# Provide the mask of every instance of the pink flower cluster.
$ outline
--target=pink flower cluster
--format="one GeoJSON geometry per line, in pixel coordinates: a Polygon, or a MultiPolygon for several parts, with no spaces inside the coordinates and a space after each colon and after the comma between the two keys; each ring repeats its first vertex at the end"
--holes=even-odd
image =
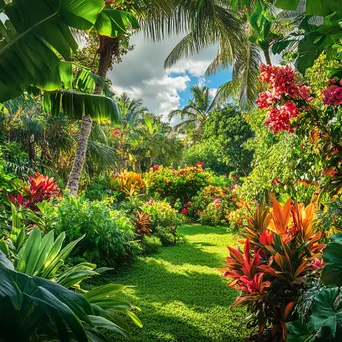
{"type": "Polygon", "coordinates": [[[325,89],[323,93],[324,97],[323,100],[324,104],[334,106],[338,106],[342,104],[342,87],[340,86],[339,85],[342,85],[342,80],[341,80],[338,85],[331,85],[327,88],[325,89]]]}
{"type": "Polygon", "coordinates": [[[310,88],[295,80],[297,77],[290,66],[282,67],[266,65],[262,64],[260,68],[261,73],[259,78],[261,82],[270,84],[270,90],[266,91],[260,93],[258,98],[256,101],[258,108],[262,109],[272,107],[268,112],[268,118],[265,122],[265,125],[268,125],[274,134],[282,130],[294,132],[294,130],[291,126],[291,119],[296,118],[300,112],[295,102],[299,100],[311,102],[313,100],[310,96],[310,88]]]}

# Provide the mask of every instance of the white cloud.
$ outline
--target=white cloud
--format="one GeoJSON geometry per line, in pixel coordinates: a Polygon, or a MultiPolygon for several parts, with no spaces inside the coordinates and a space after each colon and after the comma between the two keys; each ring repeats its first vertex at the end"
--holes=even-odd
{"type": "Polygon", "coordinates": [[[210,90],[209,88],[209,93],[212,98],[214,98],[216,96],[218,89],[216,88],[211,88],[210,90]]]}
{"type": "Polygon", "coordinates": [[[135,49],[123,57],[123,62],[114,66],[113,70],[109,72],[108,76],[112,81],[114,92],[120,94],[125,91],[130,97],[135,98],[141,97],[144,101],[144,105],[152,112],[158,115],[166,116],[170,111],[179,107],[180,101],[179,92],[186,90],[191,77],[197,77],[204,82],[204,73],[208,65],[215,55],[216,51],[215,46],[205,50],[199,54],[181,61],[171,68],[167,70],[164,69],[164,61],[169,53],[182,37],[180,36],[174,36],[160,42],[154,43],[145,39],[143,33],[141,32],[132,37],[131,43],[135,45],[135,49]],[[173,73],[178,75],[171,75],[173,73]]]}
{"type": "Polygon", "coordinates": [[[199,77],[203,76],[210,62],[210,60],[193,60],[191,57],[188,61],[183,59],[173,66],[167,69],[168,72],[173,73],[177,73],[179,74],[188,72],[189,73],[194,76],[199,77]]]}

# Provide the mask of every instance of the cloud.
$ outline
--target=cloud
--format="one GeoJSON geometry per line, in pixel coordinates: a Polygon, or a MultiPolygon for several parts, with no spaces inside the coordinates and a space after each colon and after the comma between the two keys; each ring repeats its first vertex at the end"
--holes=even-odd
{"type": "Polygon", "coordinates": [[[131,42],[136,47],[122,58],[123,62],[114,66],[108,75],[112,82],[114,91],[118,94],[125,92],[132,98],[137,98],[141,97],[144,101],[144,105],[152,112],[158,115],[166,116],[170,111],[179,107],[181,99],[179,93],[187,89],[192,78],[198,78],[201,80],[208,65],[215,55],[216,51],[216,47],[214,46],[201,52],[197,55],[181,61],[167,70],[164,69],[164,61],[169,53],[179,41],[183,37],[179,36],[173,36],[160,42],[154,43],[145,39],[143,33],[140,32],[132,37],[131,42]]]}
{"type": "Polygon", "coordinates": [[[210,88],[209,91],[209,95],[213,98],[216,96],[218,89],[216,88],[210,88]]]}
{"type": "Polygon", "coordinates": [[[188,73],[194,76],[199,77],[203,76],[210,62],[210,60],[195,60],[191,58],[188,60],[184,60],[184,59],[178,62],[178,63],[171,67],[166,70],[170,73],[182,74],[183,73],[188,73]]]}

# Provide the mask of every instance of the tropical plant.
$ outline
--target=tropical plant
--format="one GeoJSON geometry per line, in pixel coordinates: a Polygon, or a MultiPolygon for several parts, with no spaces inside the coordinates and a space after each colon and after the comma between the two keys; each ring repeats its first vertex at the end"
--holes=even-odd
{"type": "Polygon", "coordinates": [[[226,165],[226,173],[233,173],[234,175],[239,177],[248,175],[251,169],[251,165],[253,154],[247,143],[248,140],[254,137],[252,130],[247,120],[238,108],[232,105],[228,105],[223,108],[212,113],[207,119],[202,140],[210,145],[214,150],[214,154],[217,156],[218,160],[226,165]]]}
{"type": "Polygon", "coordinates": [[[125,170],[112,179],[111,181],[113,185],[117,185],[117,190],[122,193],[123,193],[127,196],[133,196],[138,195],[144,192],[145,188],[145,184],[142,175],[135,172],[133,172],[125,170]]]}
{"type": "Polygon", "coordinates": [[[79,0],[65,0],[52,6],[45,0],[22,2],[3,3],[0,10],[9,18],[3,26],[3,40],[0,69],[4,72],[13,66],[13,56],[16,56],[15,69],[17,73],[12,73],[7,77],[0,78],[1,102],[21,95],[23,91],[33,86],[52,93],[46,94],[44,107],[46,111],[51,112],[58,116],[62,110],[67,115],[82,120],[82,124],[78,146],[72,171],[69,180],[68,186],[74,194],[77,192],[85,158],[88,139],[90,134],[92,119],[108,119],[112,117],[118,118],[118,111],[115,103],[112,99],[91,94],[91,87],[85,82],[91,79],[96,80],[98,94],[102,93],[103,83],[100,78],[83,71],[81,78],[82,84],[73,82],[74,69],[71,63],[65,62],[77,48],[77,44],[71,32],[71,28],[85,30],[95,27],[98,33],[104,36],[115,37],[132,25],[137,28],[137,20],[129,13],[110,8],[105,8],[102,0],[89,3],[79,0]],[[72,90],[75,83],[77,91],[72,90]],[[26,77],[18,77],[19,73],[26,77]],[[31,56],[27,60],[27,55],[31,56]]]}
{"type": "Polygon", "coordinates": [[[324,284],[318,288],[311,296],[304,296],[305,300],[303,304],[307,306],[306,315],[295,321],[287,324],[289,332],[288,341],[296,341],[300,338],[301,340],[330,341],[338,341],[341,333],[342,312],[341,307],[340,292],[342,269],[341,270],[342,255],[341,234],[336,234],[331,237],[330,241],[323,250],[323,259],[325,263],[321,275],[321,282],[324,284]]]}
{"type": "Polygon", "coordinates": [[[150,200],[150,201],[145,203],[141,208],[142,212],[149,216],[150,226],[152,234],[160,238],[163,245],[167,245],[176,243],[177,239],[177,228],[182,224],[183,220],[181,216],[177,212],[170,204],[165,201],[162,202],[150,200]]]}
{"type": "MultiPolygon", "coordinates": [[[[306,279],[315,273],[315,270],[321,266],[320,257],[324,245],[319,243],[322,234],[314,231],[313,226],[315,215],[315,207],[313,203],[306,207],[296,203],[292,205],[289,199],[283,207],[274,198],[272,213],[260,206],[250,219],[244,235],[246,239],[244,246],[244,255],[237,249],[229,247],[230,255],[225,262],[228,270],[224,272],[223,276],[231,279],[228,286],[237,288],[242,291],[240,295],[231,306],[246,305],[255,317],[255,322],[259,327],[259,334],[271,333],[278,340],[285,341],[287,334],[286,323],[294,319],[293,309],[298,299],[301,289],[305,288],[306,279]],[[268,324],[272,327],[272,331],[267,331],[268,324]]],[[[267,335],[263,335],[266,340],[267,335]]]]}
{"type": "Polygon", "coordinates": [[[136,228],[136,233],[143,238],[146,235],[150,235],[152,231],[150,227],[151,227],[151,215],[150,215],[147,213],[143,212],[135,211],[135,219],[134,223],[136,228]]]}
{"type": "Polygon", "coordinates": [[[98,265],[116,267],[120,264],[125,263],[129,263],[132,258],[134,234],[134,228],[129,218],[119,211],[111,210],[105,202],[91,201],[86,200],[84,195],[77,198],[67,196],[62,199],[58,205],[55,215],[55,225],[54,229],[59,233],[66,232],[66,243],[76,240],[85,235],[84,239],[80,242],[74,250],[73,255],[83,257],[87,260],[98,265]]]}
{"type": "Polygon", "coordinates": [[[123,120],[130,124],[133,124],[137,122],[137,120],[142,119],[143,115],[148,112],[147,108],[143,106],[143,99],[140,98],[136,99],[130,99],[127,93],[122,93],[118,99],[118,102],[123,120]]]}
{"type": "Polygon", "coordinates": [[[12,263],[0,251],[0,273],[2,281],[0,287],[1,317],[1,329],[0,336],[3,341],[29,341],[33,339],[56,340],[68,342],[74,339],[78,341],[107,341],[103,333],[103,329],[127,336],[128,332],[127,326],[117,314],[126,313],[137,325],[142,326],[138,318],[132,312],[135,308],[125,301],[118,298],[117,294],[125,288],[121,285],[111,284],[96,288],[82,295],[72,292],[61,285],[42,278],[28,275],[14,270],[12,263]]]}
{"type": "Polygon", "coordinates": [[[207,86],[201,87],[199,85],[195,85],[191,87],[192,100],[190,100],[188,105],[181,109],[174,110],[170,112],[168,117],[170,121],[173,119],[178,119],[182,120],[172,128],[178,132],[186,133],[188,139],[190,139],[189,143],[194,143],[198,142],[201,138],[203,134],[206,121],[210,115],[214,110],[212,99],[210,95],[210,90],[207,86]]]}
{"type": "Polygon", "coordinates": [[[28,208],[32,210],[39,210],[37,204],[41,202],[46,200],[48,201],[59,194],[59,189],[57,184],[54,180],[54,178],[50,178],[46,176],[36,173],[35,177],[31,176],[29,178],[29,187],[27,193],[20,193],[15,199],[12,195],[10,198],[12,202],[18,205],[23,205],[24,208],[28,208]]]}

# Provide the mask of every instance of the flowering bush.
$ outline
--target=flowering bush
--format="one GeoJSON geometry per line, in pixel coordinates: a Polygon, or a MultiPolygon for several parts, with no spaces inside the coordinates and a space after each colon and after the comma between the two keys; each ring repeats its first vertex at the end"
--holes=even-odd
{"type": "Polygon", "coordinates": [[[183,223],[183,219],[181,215],[177,213],[177,210],[173,209],[170,204],[164,201],[161,202],[157,201],[149,201],[141,207],[142,212],[149,216],[150,222],[150,226],[152,233],[159,237],[164,245],[166,244],[175,243],[177,239],[177,227],[183,223]]]}
{"type": "Polygon", "coordinates": [[[265,91],[260,93],[256,103],[260,109],[272,107],[268,112],[268,118],[265,122],[265,125],[268,125],[273,132],[276,133],[282,130],[290,132],[294,132],[294,128],[291,124],[291,120],[298,117],[303,106],[306,102],[310,102],[313,100],[310,96],[310,88],[304,85],[296,79],[298,78],[290,66],[282,67],[267,65],[262,64],[260,68],[261,73],[259,78],[261,82],[270,84],[270,90],[265,91]]]}
{"type": "Polygon", "coordinates": [[[211,173],[204,170],[202,163],[198,163],[196,167],[189,167],[176,170],[172,168],[167,168],[154,166],[145,176],[144,181],[145,179],[148,194],[164,199],[166,199],[174,206],[178,198],[180,203],[184,205],[190,201],[206,186],[210,183],[211,173]]]}
{"type": "Polygon", "coordinates": [[[139,174],[135,172],[127,171],[123,171],[116,177],[112,179],[112,183],[114,187],[116,186],[119,192],[123,193],[127,196],[134,196],[138,194],[143,193],[145,189],[145,183],[143,179],[142,175],[139,174]]]}
{"type": "Polygon", "coordinates": [[[249,309],[256,317],[260,335],[267,332],[266,326],[271,325],[271,333],[276,340],[286,341],[287,331],[285,323],[294,319],[293,309],[297,301],[300,291],[305,286],[306,280],[320,265],[321,252],[324,246],[319,243],[321,232],[315,233],[313,229],[313,224],[315,216],[315,208],[312,203],[305,208],[302,204],[291,204],[290,199],[283,207],[274,199],[272,212],[260,205],[252,216],[248,218],[248,223],[245,228],[244,252],[229,246],[230,255],[226,260],[226,268],[222,276],[230,279],[228,286],[238,289],[241,293],[231,307],[239,305],[247,305],[249,309]]]}
{"type": "Polygon", "coordinates": [[[236,208],[234,192],[236,186],[232,186],[231,188],[208,185],[210,186],[205,187],[199,195],[195,197],[194,202],[194,206],[197,216],[199,216],[201,222],[207,224],[219,225],[220,224],[227,224],[229,211],[236,208]]]}

